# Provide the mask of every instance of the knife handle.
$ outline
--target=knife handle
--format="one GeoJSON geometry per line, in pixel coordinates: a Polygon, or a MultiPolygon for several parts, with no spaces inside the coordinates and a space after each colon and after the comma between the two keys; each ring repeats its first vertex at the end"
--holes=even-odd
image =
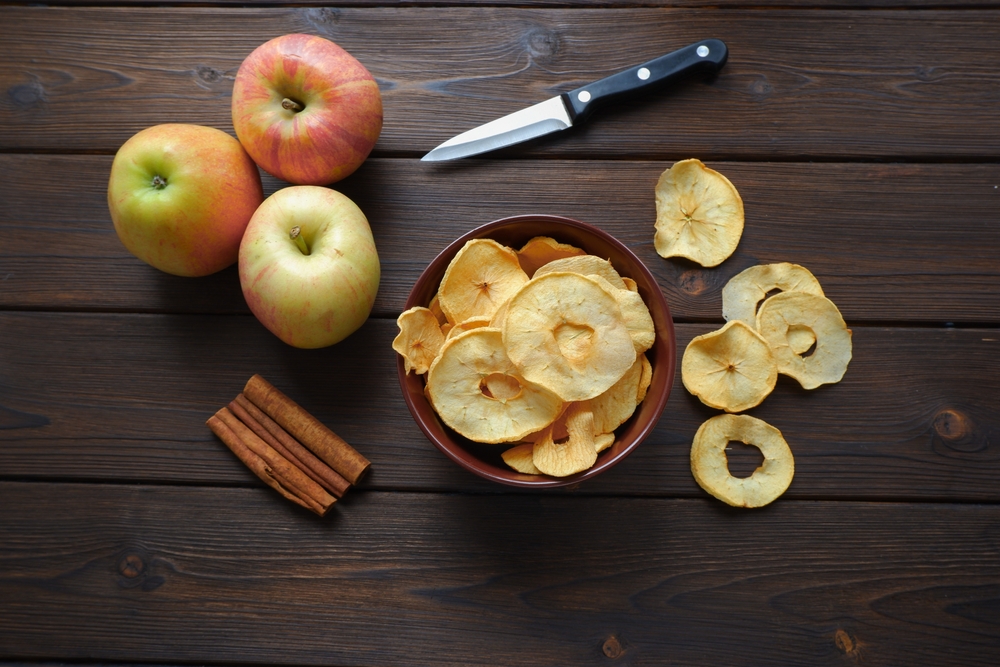
{"type": "Polygon", "coordinates": [[[661,86],[697,71],[716,72],[726,63],[728,50],[724,42],[716,39],[709,39],[697,42],[673,52],[586,85],[562,95],[572,120],[582,119],[597,106],[612,99],[661,86]]]}

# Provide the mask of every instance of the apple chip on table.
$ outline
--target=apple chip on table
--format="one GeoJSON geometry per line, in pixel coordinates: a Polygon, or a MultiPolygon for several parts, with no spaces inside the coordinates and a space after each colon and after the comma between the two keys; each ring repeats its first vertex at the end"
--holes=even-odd
{"type": "Polygon", "coordinates": [[[652,367],[645,353],[656,341],[653,320],[639,293],[607,261],[549,237],[536,237],[516,251],[487,238],[468,241],[447,267],[438,291],[427,307],[412,308],[399,316],[400,333],[392,345],[403,358],[406,371],[425,375],[425,395],[444,424],[473,442],[508,445],[500,457],[516,472],[563,477],[592,468],[600,452],[613,446],[615,429],[627,421],[644,398],[652,377],[652,367]]]}
{"type": "MultiPolygon", "coordinates": [[[[752,266],[732,278],[723,289],[723,316],[729,322],[720,329],[694,338],[686,348],[682,361],[682,380],[685,387],[707,405],[733,414],[759,405],[774,388],[777,374],[792,376],[806,389],[840,381],[846,371],[852,352],[851,333],[833,302],[826,298],[816,277],[802,266],[786,263],[752,266]]],[[[695,437],[691,455],[692,472],[698,484],[714,496],[734,506],[760,507],[780,496],[790,484],[794,470],[793,456],[779,430],[755,418],[742,415],[719,415],[702,425],[695,437]],[[759,447],[764,454],[766,462],[748,479],[735,478],[729,473],[725,453],[726,443],[736,440],[759,447]]]]}

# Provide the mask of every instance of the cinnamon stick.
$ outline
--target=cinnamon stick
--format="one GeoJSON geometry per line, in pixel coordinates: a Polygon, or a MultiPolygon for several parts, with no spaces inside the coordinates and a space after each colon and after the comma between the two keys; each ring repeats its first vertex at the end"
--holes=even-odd
{"type": "Polygon", "coordinates": [[[255,434],[225,407],[214,413],[216,417],[226,424],[251,451],[262,459],[273,469],[280,481],[303,499],[310,499],[320,506],[323,515],[336,500],[321,487],[298,468],[283,457],[255,434]]]}
{"type": "Polygon", "coordinates": [[[229,405],[230,411],[267,443],[337,498],[341,498],[350,486],[344,478],[304,447],[241,393],[229,405]]]}
{"type": "Polygon", "coordinates": [[[322,516],[325,512],[320,505],[310,498],[301,498],[293,492],[286,488],[276,476],[273,470],[258,456],[249,449],[229,426],[213,414],[206,423],[215,435],[253,472],[263,481],[285,498],[322,516]]]}
{"type": "Polygon", "coordinates": [[[293,437],[324,461],[351,484],[356,484],[370,466],[370,462],[347,443],[297,404],[259,375],[255,375],[247,382],[243,393],[249,400],[281,426],[293,437]]]}

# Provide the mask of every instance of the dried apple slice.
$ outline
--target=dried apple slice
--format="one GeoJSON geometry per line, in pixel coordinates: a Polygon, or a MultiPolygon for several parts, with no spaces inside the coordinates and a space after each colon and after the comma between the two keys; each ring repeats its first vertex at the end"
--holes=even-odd
{"type": "Polygon", "coordinates": [[[501,456],[506,464],[516,471],[525,474],[541,474],[541,472],[535,465],[533,461],[533,455],[534,443],[525,443],[516,446],[503,452],[501,456]]]}
{"type": "Polygon", "coordinates": [[[444,423],[468,439],[484,443],[496,443],[516,441],[551,424],[561,412],[564,403],[559,397],[543,388],[525,382],[505,353],[500,329],[481,327],[460,334],[446,341],[427,374],[427,397],[444,423]]]}
{"type": "Polygon", "coordinates": [[[796,378],[805,389],[813,389],[823,384],[840,382],[852,357],[852,335],[835,304],[827,298],[803,292],[784,292],[765,300],[757,314],[757,329],[769,345],[776,361],[778,372],[796,378]],[[794,350],[802,344],[791,345],[788,333],[807,328],[815,337],[815,350],[810,356],[802,356],[794,350]]]}
{"type": "Polygon", "coordinates": [[[563,477],[587,470],[596,462],[597,454],[594,435],[594,422],[593,413],[577,406],[571,408],[567,420],[568,439],[564,442],[558,442],[552,439],[551,429],[533,446],[533,464],[544,474],[559,477],[563,477]]]}
{"type": "MultiPolygon", "coordinates": [[[[800,265],[784,262],[752,266],[730,279],[722,291],[722,314],[727,321],[740,320],[752,326],[756,326],[756,314],[760,303],[771,291],[802,291],[820,296],[824,296],[820,283],[810,271],[800,265]]],[[[811,347],[811,340],[804,349],[811,347]]]]}
{"type": "Polygon", "coordinates": [[[426,373],[444,342],[444,338],[438,321],[432,310],[424,307],[414,307],[402,313],[396,320],[400,331],[391,345],[403,358],[405,371],[420,374],[426,373]]]}
{"type": "Polygon", "coordinates": [[[530,239],[518,252],[518,258],[522,268],[530,278],[538,268],[554,260],[586,254],[584,250],[568,244],[561,243],[550,237],[541,236],[530,239]]]}
{"type": "Polygon", "coordinates": [[[593,255],[580,255],[552,261],[536,270],[533,277],[538,277],[551,273],[562,272],[577,273],[583,275],[596,275],[602,277],[616,288],[627,289],[627,285],[610,261],[593,255]]]}
{"type": "Polygon", "coordinates": [[[703,423],[695,435],[690,455],[692,474],[699,485],[710,494],[732,506],[754,508],[769,504],[785,492],[794,477],[794,459],[790,448],[778,429],[759,419],[746,415],[718,415],[703,423]],[[757,447],[764,456],[764,462],[749,478],[734,478],[729,471],[725,448],[732,440],[757,447]]]}
{"type": "Polygon", "coordinates": [[[450,322],[457,323],[479,316],[492,317],[499,306],[509,299],[512,294],[528,281],[528,277],[521,268],[514,251],[490,239],[474,239],[469,241],[458,252],[445,271],[438,292],[440,307],[450,322]]]}
{"type": "Polygon", "coordinates": [[[503,341],[511,361],[525,379],[534,384],[547,388],[565,401],[581,401],[600,395],[618,381],[635,362],[636,351],[616,298],[593,279],[578,274],[560,272],[537,276],[525,285],[511,298],[503,325],[503,341]]]}
{"type": "Polygon", "coordinates": [[[593,414],[595,433],[611,433],[629,418],[635,412],[643,373],[643,361],[646,355],[641,355],[627,372],[610,388],[598,396],[585,402],[587,407],[593,414]]]}
{"type": "Polygon", "coordinates": [[[742,321],[736,320],[726,324],[722,329],[696,337],[688,344],[682,359],[682,380],[685,387],[708,406],[730,412],[740,412],[760,404],[771,392],[776,384],[778,369],[767,340],[742,321]]]}
{"type": "Polygon", "coordinates": [[[655,189],[657,214],[655,226],[654,246],[661,257],[684,257],[706,267],[717,266],[734,252],[742,235],[744,223],[744,207],[738,191],[726,177],[695,159],[679,161],[662,174],[655,189]]]}

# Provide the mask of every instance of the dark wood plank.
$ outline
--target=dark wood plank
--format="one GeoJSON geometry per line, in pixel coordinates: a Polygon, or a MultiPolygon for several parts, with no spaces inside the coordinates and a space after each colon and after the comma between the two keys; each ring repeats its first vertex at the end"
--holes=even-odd
{"type": "Polygon", "coordinates": [[[732,58],[714,82],[689,82],[670,92],[600,114],[582,128],[504,154],[592,158],[615,156],[673,159],[693,154],[712,159],[817,158],[994,159],[1000,152],[1000,115],[996,114],[1000,76],[1000,26],[992,11],[848,11],[632,9],[535,9],[438,7],[358,8],[72,8],[0,6],[0,90],[0,150],[112,152],[142,127],[165,122],[199,123],[229,129],[232,78],[245,55],[268,38],[290,31],[328,35],[360,59],[376,76],[384,93],[386,122],[376,153],[419,155],[456,133],[707,36],[725,39],[732,58]],[[135,29],[135,25],[156,25],[155,35],[135,29]]]}
{"type": "MultiPolygon", "coordinates": [[[[850,322],[1000,322],[1000,226],[994,224],[1000,211],[1000,176],[995,165],[710,163],[734,181],[745,202],[748,222],[736,254],[720,266],[707,270],[685,260],[663,260],[653,249],[654,185],[670,162],[480,161],[434,168],[415,160],[373,159],[337,187],[353,198],[370,218],[384,271],[374,313],[395,318],[421,271],[447,244],[470,229],[510,214],[546,213],[570,216],[602,227],[629,245],[655,274],[676,318],[721,321],[721,289],[734,274],[760,262],[793,261],[811,269],[850,322]]],[[[157,272],[129,255],[113,232],[105,196],[111,158],[98,156],[0,155],[0,304],[1,308],[116,310],[156,312],[247,312],[234,268],[204,279],[178,278],[157,272]]],[[[268,177],[267,193],[284,184],[268,177]]]]}
{"type": "MultiPolygon", "coordinates": [[[[993,8],[998,5],[995,0],[770,0],[768,7],[809,8],[843,7],[852,9],[865,8],[932,8],[953,7],[966,9],[975,8],[993,8]]],[[[258,5],[273,6],[290,5],[312,7],[327,7],[328,3],[317,0],[176,0],[169,2],[158,0],[101,0],[100,6],[139,5],[168,6],[172,5],[189,6],[251,6],[258,5]]],[[[616,0],[612,5],[618,8],[683,7],[740,8],[757,6],[754,2],[747,0],[616,0]]],[[[406,0],[402,2],[391,0],[353,0],[350,5],[360,7],[381,7],[394,5],[439,7],[444,4],[452,6],[494,6],[502,4],[496,0],[452,0],[446,4],[438,0],[406,0]]],[[[556,8],[579,7],[605,8],[612,4],[609,0],[517,0],[516,7],[552,7],[556,8]]],[[[53,0],[45,4],[53,6],[94,6],[94,0],[53,0]]],[[[9,4],[32,5],[31,0],[10,0],[9,4]]]]}
{"type": "MultiPolygon", "coordinates": [[[[203,425],[209,415],[236,396],[252,373],[261,373],[331,427],[374,463],[366,488],[491,492],[506,490],[464,472],[439,453],[418,430],[401,398],[391,341],[397,330],[393,320],[370,320],[358,334],[333,347],[315,351],[292,350],[248,317],[61,314],[2,312],[0,320],[0,476],[6,479],[106,480],[261,486],[203,425]]],[[[807,392],[785,377],[762,405],[750,412],[781,429],[796,456],[796,475],[787,497],[805,499],[898,499],[1000,501],[996,480],[1000,470],[1000,373],[996,373],[1000,336],[996,330],[873,328],[854,328],[854,358],[842,383],[807,392]]],[[[579,488],[584,493],[705,497],[689,474],[689,445],[698,426],[715,413],[685,391],[678,376],[665,412],[651,437],[622,464],[579,488]]],[[[678,354],[692,337],[713,329],[715,324],[679,325],[678,354]]],[[[758,461],[744,452],[734,452],[737,474],[750,474],[758,461]]]]}
{"type": "Polygon", "coordinates": [[[675,501],[644,499],[357,493],[324,520],[273,501],[265,491],[3,483],[0,519],[0,654],[23,657],[142,661],[364,665],[540,665],[675,664],[753,665],[931,664],[941,666],[995,665],[1000,652],[996,607],[1000,593],[1000,508],[983,506],[781,502],[759,511],[734,511],[707,500],[675,501]]]}

